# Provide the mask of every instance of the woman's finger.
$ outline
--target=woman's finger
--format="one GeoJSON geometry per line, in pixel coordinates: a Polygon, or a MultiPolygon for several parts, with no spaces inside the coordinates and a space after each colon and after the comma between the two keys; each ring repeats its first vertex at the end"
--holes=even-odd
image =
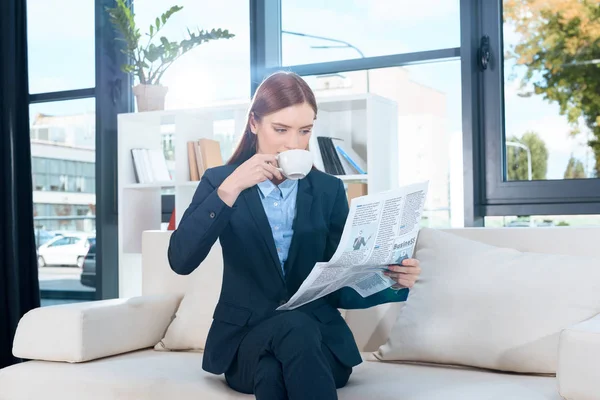
{"type": "Polygon", "coordinates": [[[407,259],[403,260],[401,264],[404,266],[409,266],[418,267],[420,264],[419,260],[412,258],[407,259]]]}
{"type": "Polygon", "coordinates": [[[282,174],[275,166],[268,164],[264,164],[263,168],[264,168],[270,172],[273,176],[278,178],[280,180],[284,179],[283,178],[282,174]]]}
{"type": "Polygon", "coordinates": [[[414,286],[415,282],[416,281],[410,280],[408,280],[400,279],[396,281],[396,282],[406,287],[412,288],[414,286]]]}
{"type": "Polygon", "coordinates": [[[258,161],[263,164],[264,164],[268,163],[272,165],[276,165],[277,163],[277,159],[275,155],[271,154],[257,154],[258,158],[258,161]]]}
{"type": "Polygon", "coordinates": [[[272,180],[273,178],[273,174],[269,171],[265,169],[262,172],[265,177],[269,180],[272,180]]]}
{"type": "Polygon", "coordinates": [[[408,274],[418,275],[420,272],[420,267],[406,266],[389,265],[387,270],[399,273],[408,274]]]}
{"type": "Polygon", "coordinates": [[[395,280],[402,279],[411,280],[415,280],[415,279],[414,275],[408,275],[410,274],[392,272],[388,272],[384,274],[390,277],[395,280]]]}
{"type": "Polygon", "coordinates": [[[275,161],[277,156],[273,154],[263,153],[258,153],[254,156],[258,159],[262,160],[262,162],[273,161],[275,161]]]}

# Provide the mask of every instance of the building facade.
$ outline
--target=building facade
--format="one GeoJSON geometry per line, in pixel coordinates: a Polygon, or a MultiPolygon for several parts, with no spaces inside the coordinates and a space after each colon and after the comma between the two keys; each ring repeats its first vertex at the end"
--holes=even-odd
{"type": "Polygon", "coordinates": [[[68,116],[54,116],[38,114],[33,117],[31,131],[32,177],[35,227],[37,232],[46,231],[76,231],[89,233],[95,231],[95,114],[83,114],[68,116]]]}

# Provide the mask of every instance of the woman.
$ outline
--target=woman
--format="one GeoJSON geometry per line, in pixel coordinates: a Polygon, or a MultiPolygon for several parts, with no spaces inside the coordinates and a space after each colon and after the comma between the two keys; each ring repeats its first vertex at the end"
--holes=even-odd
{"type": "Polygon", "coordinates": [[[168,256],[171,267],[177,274],[189,274],[201,263],[218,237],[223,250],[224,272],[221,292],[205,347],[202,369],[215,374],[224,373],[229,386],[237,391],[255,395],[257,399],[337,399],[336,389],[345,386],[354,366],[362,361],[350,330],[337,309],[365,308],[388,302],[405,301],[420,272],[418,260],[404,260],[403,266],[390,266],[387,274],[398,283],[394,287],[364,298],[350,288],[344,288],[292,311],[277,311],[297,290],[317,262],[329,260],[338,246],[348,213],[348,205],[344,187],[340,179],[314,169],[301,181],[286,180],[276,167],[276,154],[291,149],[307,149],[317,110],[314,94],[304,80],[295,74],[282,72],[270,76],[258,88],[249,111],[247,124],[238,148],[225,166],[210,169],[205,172],[192,200],[170,242],[168,256]]]}

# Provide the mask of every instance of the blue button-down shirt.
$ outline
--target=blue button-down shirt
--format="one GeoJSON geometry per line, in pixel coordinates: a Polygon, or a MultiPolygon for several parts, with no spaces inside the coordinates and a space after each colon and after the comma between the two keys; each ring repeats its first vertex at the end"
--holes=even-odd
{"type": "Polygon", "coordinates": [[[298,186],[298,180],[286,180],[278,186],[268,180],[258,184],[259,194],[270,225],[277,252],[281,265],[282,271],[285,262],[287,259],[293,233],[293,223],[296,212],[296,201],[298,186]]]}

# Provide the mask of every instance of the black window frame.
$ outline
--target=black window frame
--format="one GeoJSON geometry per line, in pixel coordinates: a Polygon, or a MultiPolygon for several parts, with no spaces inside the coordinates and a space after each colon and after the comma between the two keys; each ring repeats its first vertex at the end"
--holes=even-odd
{"type": "MultiPolygon", "coordinates": [[[[290,70],[304,76],[412,65],[433,62],[460,60],[461,64],[465,226],[483,226],[484,216],[536,215],[600,214],[600,179],[531,181],[504,181],[504,87],[502,55],[502,0],[460,0],[460,19],[461,41],[459,47],[299,65],[281,65],[281,0],[250,0],[250,59],[251,81],[250,93],[253,94],[264,77],[277,70],[290,70]],[[479,67],[479,45],[482,35],[490,36],[492,57],[490,67],[484,71],[479,67]]],[[[114,0],[95,0],[95,51],[96,87],[28,95],[30,104],[90,98],[96,99],[96,218],[98,261],[96,299],[118,298],[118,271],[117,124],[117,114],[134,111],[131,89],[131,77],[120,70],[120,65],[127,62],[107,15],[106,8],[114,6],[114,0]]]]}
{"type": "Polygon", "coordinates": [[[296,72],[301,75],[317,75],[460,59],[461,63],[464,188],[464,226],[483,226],[485,216],[600,214],[600,179],[528,181],[504,181],[504,95],[502,25],[502,0],[460,0],[460,22],[461,38],[460,47],[454,48],[298,65],[281,65],[281,1],[250,0],[252,94],[262,79],[271,73],[282,69],[296,72]],[[480,63],[480,42],[483,35],[490,37],[491,57],[489,68],[482,70],[480,63]]]}
{"type": "Polygon", "coordinates": [[[477,89],[471,81],[475,56],[471,50],[470,41],[474,14],[472,10],[476,0],[460,0],[461,43],[458,47],[386,55],[297,65],[282,65],[281,33],[282,29],[281,16],[281,0],[250,0],[251,30],[251,55],[252,95],[264,77],[274,72],[281,70],[292,71],[302,76],[327,74],[423,64],[434,62],[461,61],[461,68],[463,112],[462,118],[463,132],[463,145],[465,149],[465,177],[464,181],[465,193],[465,226],[483,224],[483,219],[478,216],[481,211],[479,195],[480,185],[474,183],[478,179],[479,169],[472,167],[479,161],[468,157],[472,152],[476,158],[480,155],[472,150],[480,144],[475,135],[477,128],[472,121],[476,121],[479,115],[476,106],[477,89]],[[464,105],[474,105],[468,108],[464,105]]]}
{"type": "Polygon", "coordinates": [[[477,68],[481,84],[481,140],[485,143],[483,151],[485,158],[481,166],[485,172],[485,183],[483,190],[485,200],[481,208],[481,216],[543,215],[600,214],[600,178],[557,180],[505,181],[506,168],[505,163],[505,133],[504,129],[505,119],[504,107],[503,18],[503,0],[479,0],[478,9],[481,10],[479,29],[471,34],[477,47],[482,36],[487,35],[490,39],[491,58],[489,67],[485,70],[477,68]]]}
{"type": "Polygon", "coordinates": [[[35,104],[91,98],[95,98],[96,136],[95,188],[96,202],[96,234],[98,263],[96,292],[91,299],[86,293],[61,292],[52,294],[52,298],[75,298],[79,300],[86,300],[115,298],[119,297],[118,267],[118,256],[117,173],[117,114],[134,111],[130,77],[121,71],[120,65],[128,62],[127,58],[120,52],[124,42],[116,40],[116,33],[110,22],[106,9],[115,6],[115,0],[94,0],[95,48],[95,86],[79,89],[29,94],[29,104],[35,104]]]}

